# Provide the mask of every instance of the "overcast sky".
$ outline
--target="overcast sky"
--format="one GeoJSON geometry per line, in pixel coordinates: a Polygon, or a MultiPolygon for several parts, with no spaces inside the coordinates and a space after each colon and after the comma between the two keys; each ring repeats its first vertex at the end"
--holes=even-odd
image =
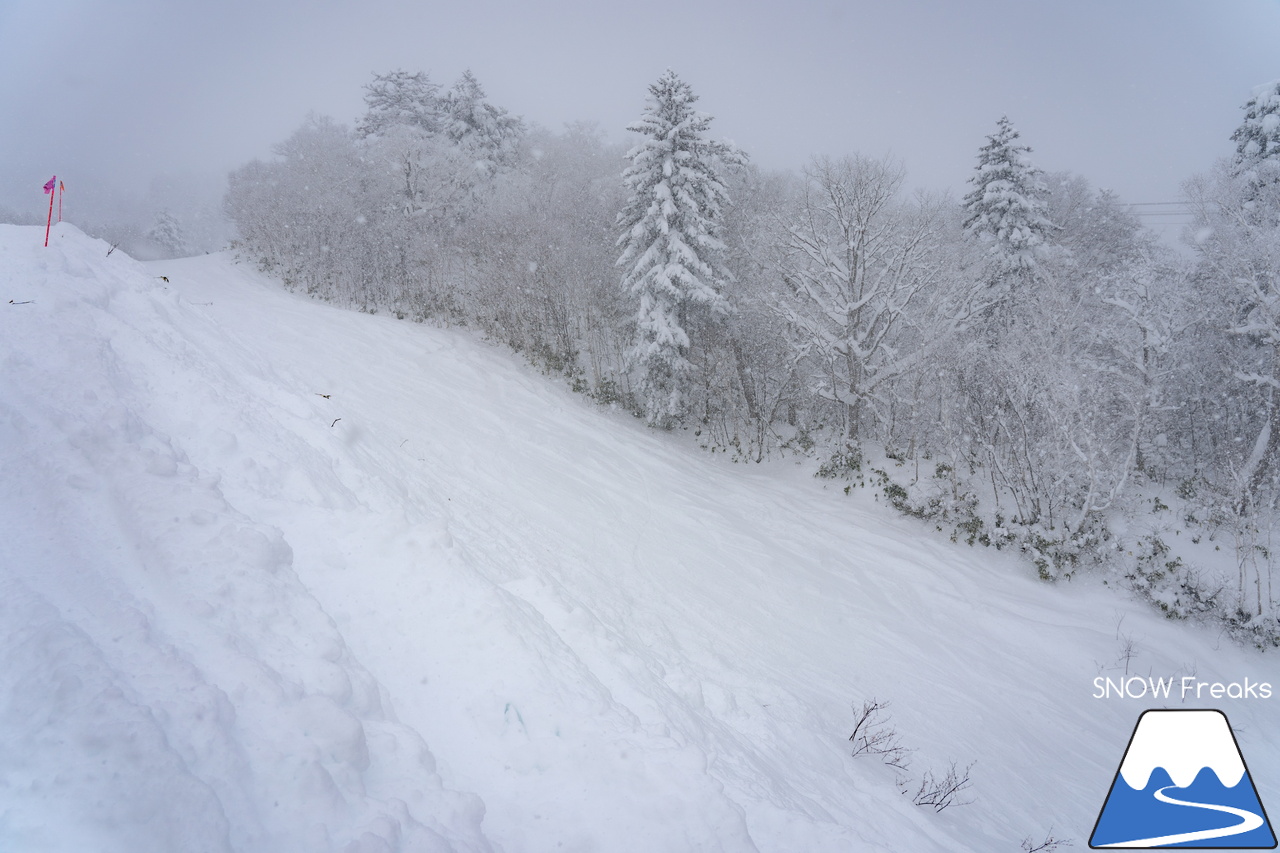
{"type": "Polygon", "coordinates": [[[979,147],[1004,113],[1012,119],[1041,169],[1073,171],[1135,203],[1175,200],[1182,181],[1232,150],[1228,139],[1254,86],[1280,77],[1280,0],[968,0],[917,0],[826,2],[578,2],[338,0],[0,0],[0,208],[39,212],[44,201],[39,187],[55,172],[68,183],[67,204],[146,195],[156,178],[224,173],[253,157],[264,157],[313,110],[352,123],[362,111],[362,87],[376,71],[420,69],[445,86],[470,67],[495,103],[554,130],[571,120],[596,121],[616,140],[640,113],[648,85],[670,66],[691,83],[718,136],[730,138],[766,167],[797,167],[815,153],[895,154],[905,162],[913,184],[963,193],[979,147]]]}

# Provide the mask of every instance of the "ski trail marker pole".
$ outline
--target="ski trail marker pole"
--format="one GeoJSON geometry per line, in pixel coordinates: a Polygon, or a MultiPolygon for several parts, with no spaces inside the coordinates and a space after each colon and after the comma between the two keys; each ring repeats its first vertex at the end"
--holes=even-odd
{"type": "Polygon", "coordinates": [[[44,185],[44,192],[50,196],[49,212],[47,222],[45,242],[45,247],[48,247],[49,234],[52,222],[53,205],[56,186],[56,174],[44,185]]]}
{"type": "Polygon", "coordinates": [[[63,219],[62,210],[63,212],[63,197],[65,190],[64,182],[60,181],[58,183],[58,218],[59,224],[63,219]]]}

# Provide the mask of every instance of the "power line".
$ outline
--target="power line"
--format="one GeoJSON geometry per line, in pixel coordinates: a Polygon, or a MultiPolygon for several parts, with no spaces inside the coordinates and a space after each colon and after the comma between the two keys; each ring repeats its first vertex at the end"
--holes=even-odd
{"type": "Polygon", "coordinates": [[[1161,201],[1155,202],[1122,203],[1122,206],[1127,207],[1132,215],[1146,219],[1164,217],[1194,217],[1197,212],[1191,208],[1185,201],[1161,201]]]}

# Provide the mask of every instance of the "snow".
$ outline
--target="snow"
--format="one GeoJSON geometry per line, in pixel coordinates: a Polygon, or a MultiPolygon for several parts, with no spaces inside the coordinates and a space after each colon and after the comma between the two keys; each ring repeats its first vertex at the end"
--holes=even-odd
{"type": "MultiPolygon", "coordinates": [[[[793,459],[740,467],[573,394],[466,334],[335,309],[291,293],[228,254],[141,265],[63,223],[44,250],[42,229],[0,226],[0,849],[60,850],[999,851],[1047,834],[1087,839],[1143,702],[1093,699],[1093,679],[1132,667],[1161,676],[1192,672],[1203,681],[1268,680],[1275,662],[1194,625],[1170,623],[1101,583],[1040,584],[1010,555],[952,545],[927,526],[812,479],[793,459]],[[891,703],[892,724],[913,754],[908,774],[850,754],[852,707],[874,698],[891,703]],[[969,804],[938,813],[910,802],[921,774],[975,763],[969,804]]],[[[1227,709],[1264,803],[1280,796],[1280,757],[1272,700],[1239,700],[1227,709]]]]}

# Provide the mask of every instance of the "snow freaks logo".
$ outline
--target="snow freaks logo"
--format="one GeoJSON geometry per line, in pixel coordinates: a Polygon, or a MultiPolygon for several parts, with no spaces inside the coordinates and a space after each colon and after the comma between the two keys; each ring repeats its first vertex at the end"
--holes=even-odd
{"type": "Polygon", "coordinates": [[[1185,676],[1180,679],[1134,676],[1116,679],[1100,677],[1095,678],[1093,698],[1098,699],[1123,698],[1140,699],[1149,697],[1155,699],[1169,699],[1172,695],[1186,701],[1191,698],[1201,701],[1207,693],[1211,699],[1270,699],[1273,694],[1272,685],[1268,682],[1254,682],[1247,678],[1242,682],[1233,682],[1229,684],[1204,682],[1190,676],[1185,676]]]}
{"type": "Polygon", "coordinates": [[[1088,846],[1093,849],[1125,848],[1148,849],[1176,847],[1204,849],[1274,849],[1278,844],[1226,716],[1218,710],[1149,710],[1141,714],[1096,823],[1088,846]]]}

